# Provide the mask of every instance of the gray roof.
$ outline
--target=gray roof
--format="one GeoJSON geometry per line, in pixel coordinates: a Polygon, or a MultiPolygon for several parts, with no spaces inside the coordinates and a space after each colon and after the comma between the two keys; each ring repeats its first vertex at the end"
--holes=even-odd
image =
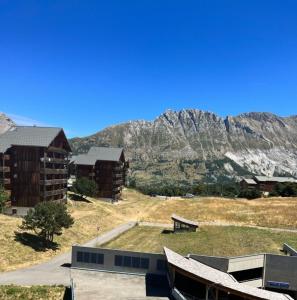
{"type": "Polygon", "coordinates": [[[75,156],[72,157],[72,162],[79,165],[93,165],[98,161],[112,161],[116,162],[120,161],[121,156],[123,152],[123,148],[100,147],[99,147],[91,147],[88,153],[86,154],[82,154],[75,156]]]}
{"type": "Polygon", "coordinates": [[[51,143],[56,137],[63,129],[62,128],[50,127],[25,126],[24,126],[15,126],[10,129],[0,136],[0,152],[5,152],[9,148],[14,145],[19,146],[27,146],[44,147],[48,147],[51,143]]]}
{"type": "Polygon", "coordinates": [[[274,182],[285,183],[290,182],[297,183],[297,180],[295,178],[291,177],[276,177],[260,176],[255,176],[254,178],[259,182],[274,182]]]}
{"type": "Polygon", "coordinates": [[[171,217],[173,220],[186,224],[193,226],[198,227],[198,223],[184,218],[174,214],[171,217]]]}
{"type": "Polygon", "coordinates": [[[245,295],[249,295],[260,299],[271,300],[293,300],[289,295],[283,294],[264,290],[254,287],[246,285],[243,283],[238,283],[232,276],[227,273],[218,270],[201,263],[195,260],[186,258],[180,255],[165,247],[164,246],[164,250],[168,263],[193,275],[203,280],[211,283],[220,287],[220,286],[230,290],[239,292],[245,295]]]}
{"type": "Polygon", "coordinates": [[[247,184],[256,185],[257,184],[255,180],[247,178],[243,178],[243,182],[244,180],[247,184]]]}

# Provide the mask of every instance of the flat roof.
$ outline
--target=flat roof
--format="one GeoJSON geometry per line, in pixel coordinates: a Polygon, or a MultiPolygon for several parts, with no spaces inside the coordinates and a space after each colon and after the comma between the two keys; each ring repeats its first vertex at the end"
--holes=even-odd
{"type": "Polygon", "coordinates": [[[191,226],[198,227],[198,223],[184,218],[179,216],[175,214],[174,214],[170,217],[175,221],[177,221],[182,223],[187,224],[191,226]]]}
{"type": "Polygon", "coordinates": [[[186,258],[165,247],[164,248],[164,252],[167,259],[168,263],[196,277],[213,284],[222,289],[222,287],[225,289],[254,297],[258,299],[269,300],[293,300],[293,298],[285,294],[278,293],[264,290],[260,289],[237,282],[234,277],[233,277],[227,273],[220,271],[190,258],[186,258]]]}

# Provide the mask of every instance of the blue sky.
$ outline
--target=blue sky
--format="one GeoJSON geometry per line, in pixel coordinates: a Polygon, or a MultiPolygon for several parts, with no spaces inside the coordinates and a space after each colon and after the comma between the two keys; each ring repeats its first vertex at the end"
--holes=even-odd
{"type": "Polygon", "coordinates": [[[283,116],[297,114],[297,0],[251,0],[247,1],[229,0],[189,0],[183,1],[147,0],[69,1],[59,0],[27,1],[0,0],[0,110],[11,115],[24,124],[52,125],[64,127],[70,137],[91,134],[109,125],[135,119],[152,120],[166,109],[196,108],[215,112],[222,116],[233,115],[249,111],[269,111],[283,116]]]}

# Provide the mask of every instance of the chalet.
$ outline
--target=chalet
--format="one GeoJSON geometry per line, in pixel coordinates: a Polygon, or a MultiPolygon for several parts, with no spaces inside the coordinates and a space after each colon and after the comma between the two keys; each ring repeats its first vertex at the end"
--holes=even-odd
{"type": "Polygon", "coordinates": [[[273,191],[273,190],[278,183],[293,183],[297,184],[297,180],[295,178],[291,177],[277,177],[259,176],[255,176],[252,178],[243,178],[240,183],[240,185],[242,189],[258,189],[259,191],[268,193],[273,191]]]}
{"type": "Polygon", "coordinates": [[[50,127],[24,126],[15,126],[0,136],[0,180],[10,195],[11,207],[12,213],[20,213],[25,212],[29,207],[33,207],[38,203],[44,201],[66,201],[68,169],[68,156],[71,150],[63,129],[50,127]]]}
{"type": "Polygon", "coordinates": [[[112,201],[120,199],[122,188],[126,183],[127,172],[129,165],[125,158],[124,151],[122,148],[96,147],[92,147],[87,154],[82,154],[72,158],[72,163],[74,166],[74,172],[77,178],[85,177],[96,182],[98,191],[97,192],[97,197],[112,199],[112,201]]]}

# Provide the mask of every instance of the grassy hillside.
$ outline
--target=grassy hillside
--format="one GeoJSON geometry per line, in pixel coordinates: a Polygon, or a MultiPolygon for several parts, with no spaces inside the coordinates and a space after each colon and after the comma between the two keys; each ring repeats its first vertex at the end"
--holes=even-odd
{"type": "Polygon", "coordinates": [[[122,235],[118,238],[102,246],[109,248],[148,252],[162,253],[164,246],[184,255],[191,253],[195,254],[225,256],[237,256],[241,255],[265,252],[272,253],[281,254],[280,250],[284,242],[288,243],[297,248],[297,233],[279,232],[274,232],[267,230],[244,227],[230,226],[225,227],[219,226],[203,226],[197,232],[173,234],[173,233],[164,232],[162,228],[137,226],[122,235]]]}
{"type": "Polygon", "coordinates": [[[100,234],[130,220],[171,223],[170,217],[172,212],[193,220],[200,221],[249,225],[256,225],[270,227],[297,228],[297,198],[285,198],[265,199],[249,201],[247,200],[233,200],[217,198],[197,198],[189,200],[177,198],[177,199],[162,200],[145,196],[133,190],[126,190],[123,195],[124,199],[117,205],[110,204],[91,199],[91,202],[81,202],[69,201],[68,207],[76,222],[73,227],[65,231],[63,235],[55,239],[61,247],[57,250],[40,251],[37,240],[32,236],[21,242],[16,239],[15,233],[22,219],[0,215],[0,271],[10,270],[38,263],[49,259],[54,256],[66,251],[70,250],[72,244],[77,243],[83,243],[93,238],[97,235],[97,226],[100,227],[99,234],[100,234]]]}

